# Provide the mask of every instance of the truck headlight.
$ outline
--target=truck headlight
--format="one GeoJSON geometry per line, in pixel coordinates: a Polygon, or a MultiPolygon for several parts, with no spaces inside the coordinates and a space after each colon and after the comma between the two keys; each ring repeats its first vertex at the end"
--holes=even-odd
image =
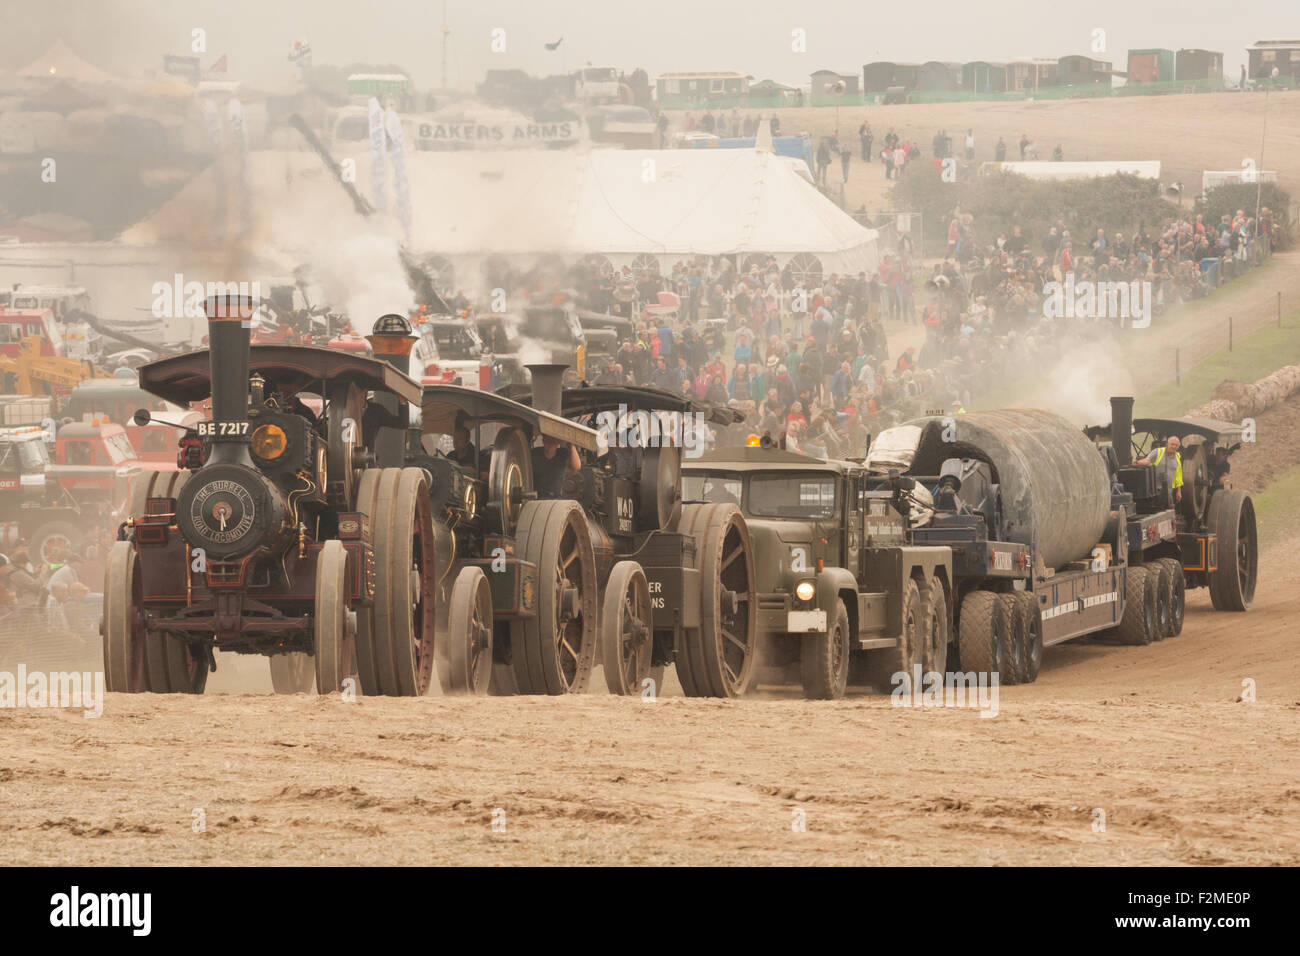
{"type": "Polygon", "coordinates": [[[798,582],[795,588],[795,596],[801,601],[807,602],[813,599],[815,592],[815,586],[813,582],[808,580],[798,582]]]}

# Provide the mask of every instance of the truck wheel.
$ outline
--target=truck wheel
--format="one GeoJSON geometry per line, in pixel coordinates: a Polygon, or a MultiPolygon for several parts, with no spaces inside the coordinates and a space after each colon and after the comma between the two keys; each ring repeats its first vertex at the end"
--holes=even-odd
{"type": "MultiPolygon", "coordinates": [[[[923,651],[925,628],[925,612],[921,605],[919,589],[915,579],[909,578],[904,581],[901,596],[901,633],[895,647],[869,652],[868,659],[872,684],[878,692],[891,693],[897,685],[895,678],[900,673],[906,675],[907,687],[914,683],[917,666],[923,666],[923,651]]],[[[921,688],[912,688],[918,692],[921,688]]]]}
{"type": "Polygon", "coordinates": [[[850,620],[843,600],[836,600],[833,620],[829,620],[827,630],[822,633],[804,635],[801,645],[801,678],[805,699],[839,700],[846,693],[850,655],[850,620]]]}
{"type": "Polygon", "coordinates": [[[946,674],[949,637],[949,622],[944,587],[937,577],[931,576],[926,604],[926,639],[922,656],[923,674],[936,673],[942,676],[946,674]]]}
{"type": "Polygon", "coordinates": [[[313,657],[305,652],[290,652],[272,655],[269,659],[270,671],[273,689],[276,694],[290,694],[311,693],[315,686],[315,667],[313,657]]]}
{"type": "Polygon", "coordinates": [[[1147,586],[1148,568],[1139,566],[1126,568],[1125,605],[1118,634],[1122,644],[1137,646],[1149,645],[1154,640],[1156,623],[1155,590],[1147,586]]]}
{"type": "Polygon", "coordinates": [[[1168,569],[1170,574],[1171,588],[1169,627],[1166,633],[1166,637],[1175,637],[1180,635],[1183,629],[1185,614],[1185,596],[1186,586],[1185,577],[1181,563],[1177,560],[1172,558],[1165,558],[1160,560],[1168,569]]]}
{"type": "Polygon", "coordinates": [[[682,630],[676,656],[677,675],[687,696],[737,697],[747,689],[757,651],[757,626],[753,554],[747,526],[737,505],[717,503],[684,507],[679,529],[695,538],[701,591],[700,628],[682,630]]]}
{"type": "Polygon", "coordinates": [[[1208,575],[1211,601],[1216,610],[1246,611],[1253,601],[1257,576],[1257,533],[1255,513],[1251,498],[1242,490],[1217,491],[1211,500],[1207,525],[1208,531],[1218,536],[1218,569],[1208,575]]]}
{"type": "Polygon", "coordinates": [[[149,675],[149,688],[154,693],[177,693],[202,694],[205,688],[210,662],[206,649],[186,642],[166,632],[146,629],[146,664],[149,675]]]}
{"type": "Polygon", "coordinates": [[[1018,677],[1018,683],[1033,683],[1039,675],[1043,652],[1041,617],[1036,597],[1029,591],[1015,592],[1024,640],[1023,668],[1018,677]]]}
{"type": "Polygon", "coordinates": [[[353,675],[353,662],[355,650],[355,636],[348,607],[346,587],[347,551],[339,540],[330,540],[325,542],[317,560],[316,595],[314,622],[314,672],[317,694],[341,693],[344,681],[353,675]]]}
{"type": "Polygon", "coordinates": [[[451,592],[448,625],[446,632],[450,692],[486,696],[493,669],[493,625],[490,587],[482,569],[476,566],[469,566],[462,569],[457,576],[451,592]]]}
{"type": "Polygon", "coordinates": [[[65,555],[77,551],[83,540],[83,531],[68,521],[53,521],[40,526],[32,538],[30,552],[38,561],[48,565],[54,552],[61,549],[65,555]]]}
{"type": "Polygon", "coordinates": [[[1020,674],[1025,670],[1025,636],[1022,616],[1018,610],[1018,602],[1014,592],[998,594],[994,609],[995,629],[1004,646],[1001,657],[1000,683],[1004,685],[1013,685],[1019,682],[1020,674]]]}
{"type": "Polygon", "coordinates": [[[134,693],[147,691],[146,645],[142,614],[142,585],[135,548],[129,541],[114,542],[109,552],[104,583],[104,609],[103,628],[105,687],[107,691],[134,693]]]}
{"type": "Polygon", "coordinates": [[[994,614],[998,595],[987,591],[972,591],[962,601],[959,623],[958,653],[962,672],[991,675],[1002,672],[1005,641],[997,632],[997,618],[994,614]]]}
{"type": "Polygon", "coordinates": [[[1169,632],[1171,625],[1172,581],[1167,565],[1161,560],[1156,560],[1148,568],[1148,586],[1154,588],[1156,603],[1156,626],[1154,640],[1162,640],[1169,632]]]}
{"type": "MultiPolygon", "coordinates": [[[[374,633],[375,605],[380,601],[380,593],[376,590],[374,604],[358,606],[355,651],[359,686],[363,694],[380,694],[374,652],[374,633]]],[[[379,485],[389,469],[371,468],[363,471],[358,481],[356,499],[356,510],[368,517],[372,546],[375,539],[376,509],[379,485]]]]}
{"type": "Polygon", "coordinates": [[[600,620],[600,646],[602,650],[604,674],[609,693],[620,695],[639,694],[642,688],[642,681],[650,675],[653,646],[653,624],[648,583],[642,567],[636,561],[619,561],[612,569],[607,582],[600,620]]]}
{"type": "MultiPolygon", "coordinates": [[[[379,693],[389,696],[424,696],[432,679],[435,625],[434,562],[431,509],[424,472],[414,467],[385,469],[389,474],[381,477],[376,496],[375,547],[375,608],[371,647],[379,693]]],[[[375,693],[363,686],[365,693],[375,693]]]]}
{"type": "Polygon", "coordinates": [[[518,515],[517,554],[537,567],[536,617],[511,624],[512,661],[519,692],[527,694],[561,694],[585,692],[594,662],[597,634],[597,594],[595,561],[590,532],[580,505],[572,500],[526,501],[518,515]]]}

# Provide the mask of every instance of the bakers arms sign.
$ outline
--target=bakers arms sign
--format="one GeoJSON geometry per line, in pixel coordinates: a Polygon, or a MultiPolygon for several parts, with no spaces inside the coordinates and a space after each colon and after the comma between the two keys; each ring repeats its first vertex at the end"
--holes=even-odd
{"type": "Polygon", "coordinates": [[[419,122],[417,128],[417,138],[425,148],[432,145],[523,146],[537,144],[569,142],[577,139],[580,122],[571,120],[546,123],[465,123],[419,122]]]}

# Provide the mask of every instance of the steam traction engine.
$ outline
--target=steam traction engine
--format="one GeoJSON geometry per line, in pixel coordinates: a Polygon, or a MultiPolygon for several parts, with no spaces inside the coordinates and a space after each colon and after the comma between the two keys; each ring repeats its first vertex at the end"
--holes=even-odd
{"type": "Polygon", "coordinates": [[[529,365],[533,386],[521,401],[615,436],[607,452],[575,475],[567,493],[580,502],[587,520],[602,598],[600,613],[600,658],[610,693],[638,694],[647,676],[660,688],[665,667],[672,662],[686,696],[734,697],[743,693],[750,682],[757,647],[756,580],[752,547],[744,515],[736,505],[682,501],[681,462],[686,430],[702,420],[721,427],[742,419],[734,410],[686,399],[657,388],[626,386],[561,388],[564,365],[529,365]]]}
{"type": "Polygon", "coordinates": [[[362,687],[388,694],[423,694],[432,676],[435,566],[427,480],[419,467],[375,468],[374,436],[393,423],[370,397],[419,403],[419,385],[384,362],[319,348],[288,346],[250,346],[251,299],[219,296],[206,301],[210,349],[149,364],[140,370],[142,388],[181,406],[211,396],[213,417],[181,441],[181,473],[161,474],[138,494],[110,555],[105,580],[104,648],[108,690],[201,693],[217,649],[269,656],[276,690],[334,692],[365,660],[362,687]],[[299,395],[316,395],[323,401],[318,416],[299,395]]]}

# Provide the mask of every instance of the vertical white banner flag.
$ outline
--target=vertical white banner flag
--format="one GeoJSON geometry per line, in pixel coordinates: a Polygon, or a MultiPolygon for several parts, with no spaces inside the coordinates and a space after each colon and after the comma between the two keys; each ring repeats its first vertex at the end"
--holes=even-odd
{"type": "Polygon", "coordinates": [[[406,240],[410,239],[412,216],[406,163],[404,139],[400,118],[395,110],[388,110],[385,119],[385,124],[388,136],[392,143],[391,156],[393,167],[393,175],[394,193],[399,219],[402,225],[406,240]]]}
{"type": "Polygon", "coordinates": [[[368,104],[370,141],[372,164],[372,189],[375,209],[380,213],[385,213],[387,209],[386,178],[386,145],[383,118],[383,110],[377,98],[371,97],[368,104]]]}
{"type": "Polygon", "coordinates": [[[223,136],[222,121],[217,106],[209,99],[202,99],[200,107],[204,119],[207,137],[210,145],[215,149],[219,150],[222,146],[223,136]]]}
{"type": "Polygon", "coordinates": [[[227,117],[231,133],[232,143],[237,149],[242,150],[246,149],[245,112],[241,101],[236,98],[232,98],[227,109],[227,117]]]}

